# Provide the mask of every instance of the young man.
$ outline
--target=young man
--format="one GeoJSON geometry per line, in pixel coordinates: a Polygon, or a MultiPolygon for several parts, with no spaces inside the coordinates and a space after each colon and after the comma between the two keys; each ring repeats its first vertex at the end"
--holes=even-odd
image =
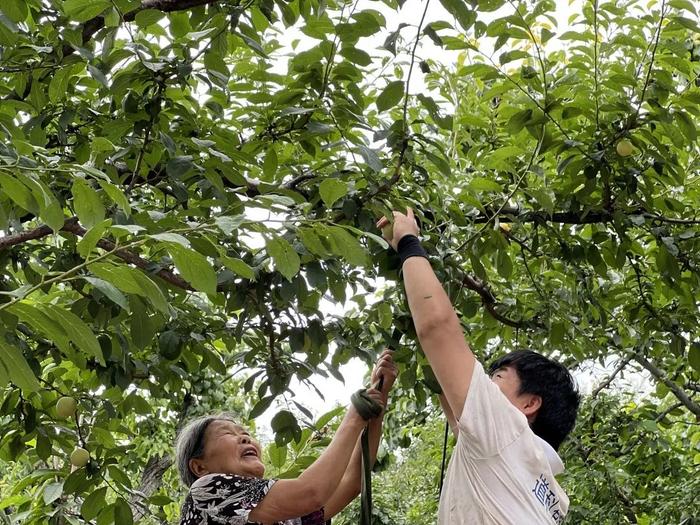
{"type": "Polygon", "coordinates": [[[406,214],[394,212],[393,228],[388,228],[388,219],[382,218],[378,223],[386,239],[399,254],[407,298],[420,344],[442,388],[441,403],[457,440],[448,469],[439,508],[438,525],[479,525],[486,524],[539,525],[562,524],[570,501],[554,477],[565,469],[556,449],[573,427],[579,402],[579,396],[571,376],[564,367],[534,352],[520,351],[508,355],[492,365],[489,377],[472,353],[464,337],[458,317],[434,272],[418,239],[419,231],[412,210],[408,209],[406,214]]]}

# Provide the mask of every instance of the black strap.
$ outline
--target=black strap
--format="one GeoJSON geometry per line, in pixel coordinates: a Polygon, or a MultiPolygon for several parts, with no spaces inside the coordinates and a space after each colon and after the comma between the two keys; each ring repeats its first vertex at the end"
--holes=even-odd
{"type": "Polygon", "coordinates": [[[362,467],[361,492],[360,525],[372,525],[372,496],[371,473],[369,442],[368,428],[366,426],[362,433],[361,441],[362,451],[362,467]]]}
{"type": "MultiPolygon", "coordinates": [[[[361,439],[362,457],[361,496],[360,521],[360,525],[372,525],[372,495],[371,472],[369,441],[369,430],[367,425],[362,433],[361,439]]],[[[400,331],[395,328],[391,338],[398,344],[402,335],[400,331]]],[[[381,391],[383,387],[384,376],[380,376],[376,388],[381,391]]],[[[356,407],[353,396],[351,400],[356,407]]]]}
{"type": "Polygon", "coordinates": [[[442,457],[441,470],[439,486],[439,498],[440,498],[443,487],[446,460],[447,452],[447,448],[449,429],[449,422],[446,422],[445,427],[444,440],[443,444],[442,457]]]}
{"type": "MultiPolygon", "coordinates": [[[[362,461],[361,492],[360,525],[372,525],[372,490],[371,475],[372,467],[370,461],[369,428],[367,424],[361,435],[362,461]]],[[[381,391],[384,379],[381,375],[376,388],[381,391]]]]}
{"type": "Polygon", "coordinates": [[[428,255],[426,251],[422,246],[419,239],[414,235],[408,235],[402,236],[397,245],[397,252],[401,261],[401,266],[408,258],[415,257],[422,257],[427,259],[428,255]]]}

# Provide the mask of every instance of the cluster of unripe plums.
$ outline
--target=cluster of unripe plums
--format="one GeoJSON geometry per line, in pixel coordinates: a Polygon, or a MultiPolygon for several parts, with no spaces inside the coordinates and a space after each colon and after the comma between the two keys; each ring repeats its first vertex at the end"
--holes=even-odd
{"type": "MultiPolygon", "coordinates": [[[[56,412],[59,417],[64,418],[68,418],[74,416],[77,410],[77,402],[73,397],[67,396],[63,396],[58,401],[56,405],[56,412]]],[[[70,461],[72,465],[78,468],[85,466],[90,460],[89,452],[84,448],[77,446],[70,455],[70,461]]]]}

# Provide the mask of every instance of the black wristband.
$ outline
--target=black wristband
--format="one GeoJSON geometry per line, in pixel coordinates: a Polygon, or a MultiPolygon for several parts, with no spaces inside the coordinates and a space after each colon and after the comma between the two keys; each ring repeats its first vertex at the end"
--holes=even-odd
{"type": "Polygon", "coordinates": [[[422,257],[427,259],[428,255],[426,251],[422,246],[418,238],[414,235],[404,235],[399,241],[397,247],[397,252],[401,261],[401,267],[407,259],[413,257],[422,257]]]}

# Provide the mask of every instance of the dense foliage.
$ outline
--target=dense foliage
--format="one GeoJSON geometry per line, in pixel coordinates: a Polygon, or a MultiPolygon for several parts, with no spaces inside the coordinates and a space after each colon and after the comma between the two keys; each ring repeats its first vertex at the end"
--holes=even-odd
{"type": "MultiPolygon", "coordinates": [[[[259,0],[5,0],[0,5],[0,336],[0,462],[0,519],[10,523],[157,523],[176,520],[178,492],[168,449],[179,422],[196,412],[231,407],[253,419],[288,390],[292,377],[311,383],[318,374],[340,376],[340,366],[354,356],[370,361],[386,343],[396,347],[401,374],[387,430],[388,449],[408,445],[426,420],[434,378],[419,352],[397,279],[396,262],[374,230],[375,218],[395,207],[415,207],[434,266],[456,306],[475,352],[483,358],[523,345],[558,355],[571,367],[614,357],[609,379],[600,385],[570,447],[572,512],[576,523],[667,523],[689,517],[694,487],[674,491],[681,477],[697,480],[700,407],[700,341],[698,337],[699,194],[700,36],[697,7],[690,0],[576,2],[567,22],[553,1],[472,0],[405,1],[259,0]],[[604,394],[619,373],[643,371],[655,385],[650,398],[632,404],[604,394]],[[77,398],[77,415],[62,419],[55,410],[58,398],[77,398]],[[76,445],[89,451],[88,465],[72,469],[68,459],[76,445]],[[341,318],[327,312],[342,305],[351,312],[341,318]],[[606,498],[593,509],[591,498],[606,498]]],[[[291,475],[303,468],[326,442],[331,416],[318,418],[292,398],[271,420],[276,439],[268,454],[278,474],[291,475]]],[[[398,455],[410,463],[413,448],[398,455]]]]}

